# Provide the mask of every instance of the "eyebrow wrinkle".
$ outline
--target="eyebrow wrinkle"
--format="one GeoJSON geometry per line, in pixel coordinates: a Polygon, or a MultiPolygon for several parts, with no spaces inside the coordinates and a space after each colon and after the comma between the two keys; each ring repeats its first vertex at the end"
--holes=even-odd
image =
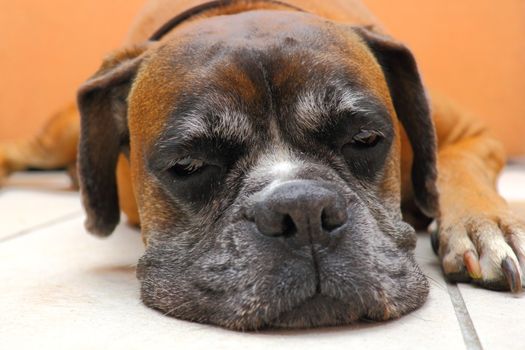
{"type": "Polygon", "coordinates": [[[337,91],[332,95],[329,95],[327,91],[318,92],[320,91],[309,90],[300,94],[297,98],[295,108],[296,119],[300,127],[307,130],[315,130],[319,128],[327,116],[345,111],[349,111],[366,114],[373,111],[363,103],[371,98],[364,93],[345,89],[337,91]]]}
{"type": "MultiPolygon", "coordinates": [[[[258,58],[257,65],[261,71],[264,85],[266,91],[269,99],[269,107],[270,115],[275,117],[276,113],[276,108],[274,98],[274,92],[271,85],[269,75],[262,62],[260,58],[259,60],[258,58]]],[[[270,135],[275,139],[280,139],[280,133],[278,125],[276,120],[272,117],[273,118],[269,118],[269,127],[270,135]]]]}
{"type": "Polygon", "coordinates": [[[224,111],[220,112],[204,114],[197,110],[184,113],[180,118],[182,120],[169,128],[168,135],[173,135],[162,138],[158,144],[160,148],[166,148],[175,143],[185,143],[195,139],[209,138],[207,139],[220,138],[244,143],[250,139],[253,134],[253,127],[248,117],[242,113],[234,110],[225,109],[224,111]]]}

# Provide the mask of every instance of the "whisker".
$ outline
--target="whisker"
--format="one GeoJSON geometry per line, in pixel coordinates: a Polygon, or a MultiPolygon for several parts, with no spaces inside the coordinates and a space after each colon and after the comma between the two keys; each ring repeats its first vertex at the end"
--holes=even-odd
{"type": "Polygon", "coordinates": [[[446,287],[442,284],[436,279],[425,273],[424,274],[433,284],[437,286],[442,290],[446,290],[446,287]]]}

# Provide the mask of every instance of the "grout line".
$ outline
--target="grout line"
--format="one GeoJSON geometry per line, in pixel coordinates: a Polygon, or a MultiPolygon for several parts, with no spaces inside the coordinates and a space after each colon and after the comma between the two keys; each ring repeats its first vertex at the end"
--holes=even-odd
{"type": "Polygon", "coordinates": [[[36,225],[30,227],[14,233],[10,235],[0,238],[0,243],[2,243],[19,237],[24,236],[35,230],[41,229],[75,218],[80,217],[84,213],[81,211],[75,211],[53,219],[36,225]]]}
{"type": "Polygon", "coordinates": [[[456,314],[457,319],[461,329],[463,338],[467,349],[470,350],[482,350],[483,348],[480,341],[466,306],[463,298],[457,285],[453,285],[447,282],[447,289],[456,314]]]}

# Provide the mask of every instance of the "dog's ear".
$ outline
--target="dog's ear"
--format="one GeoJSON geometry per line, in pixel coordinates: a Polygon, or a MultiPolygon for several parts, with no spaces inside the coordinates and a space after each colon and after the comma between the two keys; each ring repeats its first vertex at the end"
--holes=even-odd
{"type": "Polygon", "coordinates": [[[408,48],[388,37],[362,27],[353,28],[365,42],[376,58],[383,71],[397,116],[401,122],[409,138],[413,151],[412,179],[416,203],[426,216],[435,217],[438,213],[437,171],[436,164],[437,151],[435,131],[430,112],[429,104],[417,67],[415,60],[408,48]]]}
{"type": "Polygon", "coordinates": [[[87,214],[85,225],[88,231],[99,236],[109,236],[119,222],[120,212],[115,172],[119,154],[126,151],[129,146],[129,139],[127,121],[127,98],[133,81],[147,49],[146,45],[117,53],[108,57],[97,72],[78,89],[77,101],[81,119],[81,129],[78,153],[78,167],[83,204],[87,214]]]}

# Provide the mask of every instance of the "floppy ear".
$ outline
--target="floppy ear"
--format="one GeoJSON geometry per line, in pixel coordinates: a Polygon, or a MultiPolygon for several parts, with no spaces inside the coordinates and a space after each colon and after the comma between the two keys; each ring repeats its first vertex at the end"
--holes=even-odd
{"type": "Polygon", "coordinates": [[[434,126],[431,117],[429,104],[419,75],[414,57],[404,45],[386,36],[378,34],[362,27],[353,28],[362,38],[375,56],[383,71],[398,119],[400,120],[409,138],[413,151],[412,179],[416,203],[423,213],[430,217],[436,217],[438,213],[438,193],[436,185],[437,176],[436,163],[436,139],[434,126]]]}
{"type": "Polygon", "coordinates": [[[120,214],[115,171],[118,157],[121,152],[125,152],[129,146],[129,139],[127,123],[127,98],[132,82],[143,59],[146,46],[120,52],[107,58],[98,72],[78,89],[77,101],[81,119],[81,128],[78,155],[78,167],[83,204],[87,214],[85,225],[88,231],[98,236],[109,236],[119,222],[120,214]]]}

